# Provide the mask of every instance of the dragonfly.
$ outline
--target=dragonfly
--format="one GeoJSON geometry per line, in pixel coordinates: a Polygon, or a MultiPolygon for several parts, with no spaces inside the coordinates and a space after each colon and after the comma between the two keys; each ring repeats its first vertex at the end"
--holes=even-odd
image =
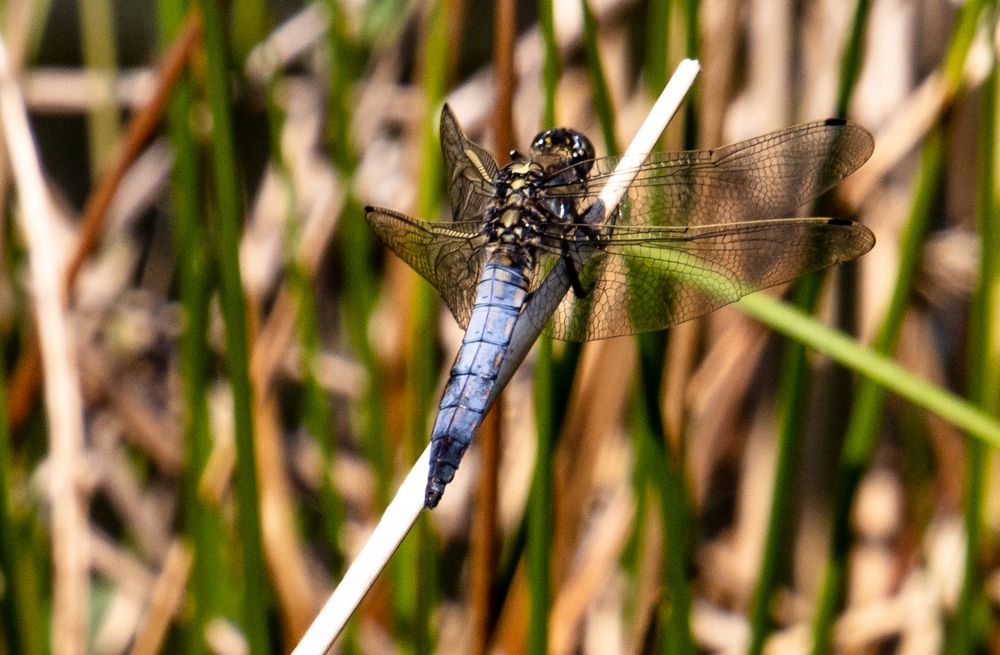
{"type": "Polygon", "coordinates": [[[564,127],[543,131],[534,138],[526,155],[513,150],[510,162],[501,167],[489,152],[466,136],[448,105],[442,107],[440,133],[451,221],[427,222],[387,208],[365,207],[366,222],[386,246],[434,286],[465,333],[442,395],[431,436],[431,453],[424,505],[432,510],[439,502],[484,416],[541,332],[562,340],[585,341],[659,330],[705,314],[751,293],[863,255],[874,246],[874,234],[862,224],[841,218],[783,218],[836,185],[870,158],[875,142],[865,129],[841,118],[810,122],[712,150],[653,153],[636,161],[596,156],[591,142],[581,133],[564,127]],[[616,184],[623,185],[617,206],[606,207],[603,194],[616,184]],[[628,169],[627,183],[615,173],[628,169]]]}

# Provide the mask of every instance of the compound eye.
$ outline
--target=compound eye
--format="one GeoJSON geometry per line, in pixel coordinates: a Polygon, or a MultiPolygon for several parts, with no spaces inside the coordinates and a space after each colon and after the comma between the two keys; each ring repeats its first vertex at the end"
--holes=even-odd
{"type": "Polygon", "coordinates": [[[546,130],[538,134],[531,143],[530,150],[533,155],[547,154],[551,152],[555,146],[555,130],[546,130]]]}
{"type": "Polygon", "coordinates": [[[583,174],[588,173],[593,164],[593,161],[595,155],[593,146],[589,140],[582,134],[578,132],[572,132],[572,164],[576,165],[583,164],[577,168],[583,174]]]}

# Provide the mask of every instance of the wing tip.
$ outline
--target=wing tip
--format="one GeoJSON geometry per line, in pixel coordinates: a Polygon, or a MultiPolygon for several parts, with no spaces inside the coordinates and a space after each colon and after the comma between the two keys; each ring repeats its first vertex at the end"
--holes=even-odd
{"type": "Polygon", "coordinates": [[[842,227],[851,228],[855,231],[859,231],[864,235],[858,242],[857,253],[837,262],[840,263],[854,259],[861,256],[870,251],[874,247],[876,240],[874,233],[866,226],[859,222],[843,218],[830,218],[825,221],[827,225],[842,227]]]}
{"type": "Polygon", "coordinates": [[[457,130],[459,134],[462,134],[461,128],[459,127],[457,119],[447,102],[442,104],[439,126],[439,134],[442,144],[442,149],[444,146],[445,138],[449,131],[457,130]]]}
{"type": "Polygon", "coordinates": [[[845,175],[849,175],[859,168],[870,158],[874,151],[875,144],[873,135],[867,129],[860,125],[849,120],[842,118],[831,117],[821,121],[825,127],[830,127],[843,128],[844,131],[852,133],[857,141],[863,144],[856,149],[856,162],[845,175]]]}

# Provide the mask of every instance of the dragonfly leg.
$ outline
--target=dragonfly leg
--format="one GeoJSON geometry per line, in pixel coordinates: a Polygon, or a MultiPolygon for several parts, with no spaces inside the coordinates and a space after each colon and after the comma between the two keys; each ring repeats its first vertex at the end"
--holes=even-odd
{"type": "Polygon", "coordinates": [[[572,288],[577,298],[583,298],[587,296],[591,289],[585,288],[582,283],[573,261],[569,255],[562,255],[562,261],[564,266],[572,288]]]}

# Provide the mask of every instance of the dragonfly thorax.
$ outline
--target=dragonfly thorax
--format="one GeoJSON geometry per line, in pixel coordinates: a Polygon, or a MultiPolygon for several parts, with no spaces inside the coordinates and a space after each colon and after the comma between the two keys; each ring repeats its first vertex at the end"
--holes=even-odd
{"type": "Polygon", "coordinates": [[[495,180],[494,189],[495,197],[484,228],[485,233],[493,243],[504,244],[520,247],[536,245],[540,225],[549,219],[541,209],[540,200],[544,198],[543,184],[545,176],[542,166],[533,160],[519,159],[505,165],[495,180]]]}

